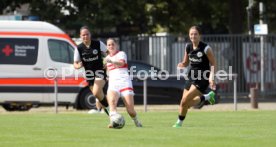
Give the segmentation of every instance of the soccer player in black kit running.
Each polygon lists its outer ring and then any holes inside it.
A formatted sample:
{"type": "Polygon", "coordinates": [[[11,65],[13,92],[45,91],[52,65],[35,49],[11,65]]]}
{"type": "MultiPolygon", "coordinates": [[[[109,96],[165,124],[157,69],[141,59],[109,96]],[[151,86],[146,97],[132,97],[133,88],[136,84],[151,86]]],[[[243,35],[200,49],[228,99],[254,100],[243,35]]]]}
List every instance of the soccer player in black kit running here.
{"type": "Polygon", "coordinates": [[[176,128],[181,127],[183,122],[190,107],[194,106],[203,101],[208,100],[210,104],[215,104],[215,93],[212,91],[207,94],[203,95],[206,89],[207,89],[209,85],[211,89],[215,89],[214,72],[215,72],[216,64],[215,58],[211,48],[209,45],[201,41],[200,40],[200,29],[196,26],[192,26],[189,30],[189,36],[191,43],[186,44],[184,58],[182,62],[178,64],[178,68],[184,68],[190,65],[190,70],[188,75],[189,79],[185,84],[185,86],[182,97],[179,107],[179,114],[177,122],[172,126],[176,128]]]}
{"type": "Polygon", "coordinates": [[[91,34],[88,27],[86,26],[85,26],[80,29],[80,38],[82,39],[82,43],[78,45],[77,49],[75,49],[74,58],[74,67],[75,69],[79,69],[82,67],[84,67],[86,75],[86,79],[89,85],[90,90],[99,101],[104,108],[106,113],[108,114],[108,110],[107,109],[108,105],[106,97],[105,97],[103,92],[103,88],[106,82],[105,80],[106,76],[106,73],[104,69],[103,61],[102,56],[106,56],[106,52],[107,50],[106,46],[103,42],[91,39],[91,34]]]}

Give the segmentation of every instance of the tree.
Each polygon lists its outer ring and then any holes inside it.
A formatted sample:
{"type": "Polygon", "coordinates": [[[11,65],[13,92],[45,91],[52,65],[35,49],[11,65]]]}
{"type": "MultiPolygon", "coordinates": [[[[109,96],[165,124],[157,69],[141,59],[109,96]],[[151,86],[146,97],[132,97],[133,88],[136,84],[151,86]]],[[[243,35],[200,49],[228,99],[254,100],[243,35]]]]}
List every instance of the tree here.
{"type": "Polygon", "coordinates": [[[12,12],[17,8],[19,8],[21,4],[24,4],[29,2],[29,0],[1,0],[0,3],[0,14],[2,14],[4,10],[7,10],[8,14],[10,12],[12,12]]]}
{"type": "MultiPolygon", "coordinates": [[[[188,29],[192,25],[198,25],[202,27],[204,31],[203,34],[228,34],[247,33],[246,20],[246,10],[247,0],[232,0],[224,1],[210,0],[206,1],[198,0],[141,0],[137,1],[129,0],[80,0],[44,0],[40,1],[30,0],[2,0],[0,3],[0,12],[3,12],[4,9],[12,12],[22,4],[29,3],[30,7],[31,15],[37,15],[42,20],[51,22],[66,30],[73,30],[77,31],[83,25],[87,25],[91,27],[94,34],[132,35],[146,33],[150,34],[162,31],[177,34],[180,32],[186,34],[188,29]]],[[[276,19],[274,19],[276,16],[276,3],[272,3],[267,0],[262,0],[266,6],[265,16],[265,20],[269,25],[269,32],[276,32],[276,19]]],[[[254,7],[253,12],[253,21],[258,24],[258,7],[254,7]]],[[[255,0],[257,4],[261,0],[255,0]]]]}
{"type": "Polygon", "coordinates": [[[259,3],[262,2],[264,6],[264,15],[262,16],[264,20],[265,21],[263,22],[268,24],[268,29],[269,33],[276,33],[276,3],[273,2],[269,0],[254,0],[255,4],[252,11],[253,14],[252,15],[254,16],[252,21],[253,21],[254,24],[259,24],[259,20],[261,16],[259,16],[259,3]]]}
{"type": "MultiPolygon", "coordinates": [[[[238,83],[237,87],[239,90],[243,90],[246,89],[246,85],[242,85],[242,83],[245,84],[246,82],[244,75],[243,61],[243,50],[242,45],[243,41],[241,37],[236,36],[235,39],[230,39],[230,49],[233,53],[232,59],[229,62],[233,69],[233,72],[238,74],[238,83]]],[[[229,14],[229,29],[231,34],[242,34],[244,31],[243,26],[245,26],[245,22],[242,20],[246,20],[245,17],[245,11],[246,3],[242,2],[244,1],[236,0],[228,0],[229,4],[229,14]]]]}

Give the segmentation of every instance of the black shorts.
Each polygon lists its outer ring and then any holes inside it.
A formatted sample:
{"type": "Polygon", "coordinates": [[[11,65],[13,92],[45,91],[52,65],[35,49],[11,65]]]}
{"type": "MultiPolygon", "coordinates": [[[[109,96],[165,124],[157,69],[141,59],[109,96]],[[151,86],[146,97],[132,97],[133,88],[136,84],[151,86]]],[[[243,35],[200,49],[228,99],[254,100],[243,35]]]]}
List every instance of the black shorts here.
{"type": "Polygon", "coordinates": [[[194,85],[203,95],[207,89],[209,85],[209,81],[207,80],[188,80],[185,84],[184,89],[189,90],[191,86],[192,85],[194,85]]]}
{"type": "MultiPolygon", "coordinates": [[[[86,81],[87,81],[89,86],[93,86],[94,84],[95,79],[97,79],[95,78],[99,79],[97,78],[102,79],[106,81],[107,77],[106,71],[105,70],[101,70],[100,74],[94,74],[94,76],[88,75],[86,75],[86,81]]],[[[93,73],[96,73],[96,71],[93,71],[93,73]]]]}

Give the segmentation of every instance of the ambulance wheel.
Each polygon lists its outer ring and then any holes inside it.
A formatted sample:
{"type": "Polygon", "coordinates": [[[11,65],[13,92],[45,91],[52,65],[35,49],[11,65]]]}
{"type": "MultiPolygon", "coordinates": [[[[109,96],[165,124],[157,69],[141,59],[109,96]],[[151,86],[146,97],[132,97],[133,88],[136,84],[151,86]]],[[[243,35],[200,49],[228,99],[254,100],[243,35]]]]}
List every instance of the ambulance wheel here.
{"type": "Polygon", "coordinates": [[[80,95],[79,100],[79,105],[80,109],[95,109],[96,107],[96,98],[92,93],[89,88],[85,88],[87,89],[84,89],[80,95]]]}

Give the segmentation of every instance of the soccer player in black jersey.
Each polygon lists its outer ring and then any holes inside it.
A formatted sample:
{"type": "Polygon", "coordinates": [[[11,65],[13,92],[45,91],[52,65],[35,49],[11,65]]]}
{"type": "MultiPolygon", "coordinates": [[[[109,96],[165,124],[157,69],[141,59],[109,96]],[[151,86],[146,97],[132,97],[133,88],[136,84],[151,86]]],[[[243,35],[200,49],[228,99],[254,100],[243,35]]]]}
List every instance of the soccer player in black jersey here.
{"type": "Polygon", "coordinates": [[[192,26],[189,30],[189,36],[191,43],[186,44],[184,58],[182,62],[178,64],[178,68],[184,68],[190,65],[190,70],[188,76],[190,80],[186,82],[179,108],[179,114],[177,122],[172,126],[177,128],[182,126],[182,124],[190,107],[194,106],[203,101],[208,100],[211,104],[215,104],[215,93],[212,91],[207,94],[203,95],[206,89],[207,89],[209,85],[211,89],[215,89],[214,72],[215,72],[216,64],[215,58],[211,48],[209,45],[201,41],[200,40],[200,29],[196,26],[192,26]]]}
{"type": "Polygon", "coordinates": [[[88,27],[86,26],[85,26],[80,29],[80,38],[82,39],[82,43],[78,45],[79,46],[75,49],[74,58],[74,67],[75,69],[79,69],[84,66],[86,77],[86,79],[89,85],[89,87],[91,91],[105,109],[105,111],[108,115],[108,112],[106,108],[108,107],[107,99],[104,95],[103,88],[106,82],[105,80],[106,78],[106,72],[104,69],[103,60],[102,56],[106,56],[106,52],[107,50],[106,46],[103,42],[96,40],[92,40],[91,38],[91,34],[88,27]]]}

